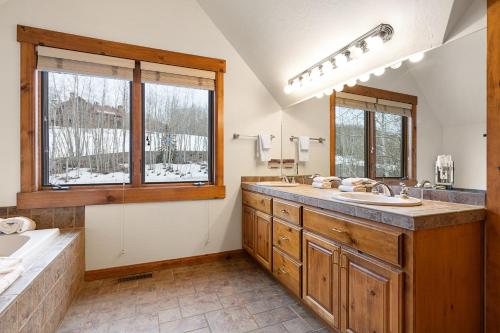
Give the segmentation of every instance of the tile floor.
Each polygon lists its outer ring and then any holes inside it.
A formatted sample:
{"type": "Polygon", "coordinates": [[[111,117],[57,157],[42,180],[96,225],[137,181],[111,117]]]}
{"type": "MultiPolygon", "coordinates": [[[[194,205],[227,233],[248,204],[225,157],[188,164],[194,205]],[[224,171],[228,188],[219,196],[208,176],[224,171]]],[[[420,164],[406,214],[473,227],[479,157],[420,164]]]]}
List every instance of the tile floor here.
{"type": "Polygon", "coordinates": [[[170,269],[154,272],[152,278],[119,283],[114,279],[88,282],[68,311],[58,331],[60,333],[115,332],[123,333],[156,332],[236,333],[241,332],[278,333],[295,333],[310,332],[323,333],[330,332],[314,315],[309,312],[268,274],[250,259],[245,257],[223,261],[170,269]]]}

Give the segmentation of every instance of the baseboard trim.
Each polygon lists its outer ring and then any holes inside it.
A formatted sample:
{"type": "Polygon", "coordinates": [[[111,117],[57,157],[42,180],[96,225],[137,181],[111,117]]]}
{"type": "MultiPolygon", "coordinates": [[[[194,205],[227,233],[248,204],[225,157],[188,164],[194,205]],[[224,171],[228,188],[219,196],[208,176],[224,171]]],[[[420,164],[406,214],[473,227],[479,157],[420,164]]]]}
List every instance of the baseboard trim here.
{"type": "Polygon", "coordinates": [[[239,249],[237,250],[227,251],[196,256],[173,259],[144,263],[101,269],[85,271],[84,277],[85,281],[90,281],[108,278],[115,278],[122,277],[127,275],[143,273],[158,270],[175,267],[179,267],[194,264],[226,260],[231,258],[242,257],[246,255],[243,249],[239,249]]]}

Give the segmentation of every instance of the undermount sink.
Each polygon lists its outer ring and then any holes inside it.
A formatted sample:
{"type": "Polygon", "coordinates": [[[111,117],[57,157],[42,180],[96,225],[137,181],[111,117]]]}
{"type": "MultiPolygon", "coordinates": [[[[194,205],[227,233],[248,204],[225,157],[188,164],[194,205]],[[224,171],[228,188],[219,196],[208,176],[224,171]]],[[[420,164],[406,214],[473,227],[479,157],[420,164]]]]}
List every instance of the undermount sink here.
{"type": "Polygon", "coordinates": [[[387,206],[399,206],[403,207],[414,206],[418,206],[422,204],[422,200],[410,197],[406,198],[403,198],[399,196],[391,197],[379,194],[375,194],[363,192],[341,192],[343,193],[336,194],[333,198],[337,200],[348,202],[364,204],[372,205],[387,206]]]}
{"type": "Polygon", "coordinates": [[[263,182],[257,182],[256,185],[266,186],[273,187],[295,187],[301,185],[297,183],[288,183],[280,181],[265,181],[263,182]]]}

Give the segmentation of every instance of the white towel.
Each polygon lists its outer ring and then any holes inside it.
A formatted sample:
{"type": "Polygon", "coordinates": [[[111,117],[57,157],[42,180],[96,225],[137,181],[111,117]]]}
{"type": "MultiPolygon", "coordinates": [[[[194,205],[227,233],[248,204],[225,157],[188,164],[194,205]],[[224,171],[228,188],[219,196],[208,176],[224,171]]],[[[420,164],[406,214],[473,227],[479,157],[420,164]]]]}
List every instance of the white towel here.
{"type": "Polygon", "coordinates": [[[271,158],[271,148],[272,144],[271,139],[271,135],[258,134],[257,145],[257,155],[258,159],[262,162],[268,162],[271,158]]]}
{"type": "Polygon", "coordinates": [[[338,181],[342,180],[340,178],[333,176],[326,177],[318,176],[313,178],[313,182],[325,182],[338,181]]]}
{"type": "Polygon", "coordinates": [[[4,291],[23,273],[24,269],[23,265],[22,264],[18,264],[15,269],[5,274],[0,274],[0,294],[4,291]]]}
{"type": "Polygon", "coordinates": [[[299,136],[298,139],[298,158],[299,162],[305,162],[309,161],[309,152],[310,138],[307,136],[299,136]]]}
{"type": "Polygon", "coordinates": [[[342,185],[350,186],[354,186],[364,184],[370,184],[375,182],[375,181],[368,178],[347,178],[342,180],[342,185]]]}
{"type": "Polygon", "coordinates": [[[0,275],[8,273],[12,271],[19,265],[22,263],[22,259],[20,258],[4,257],[0,257],[0,275]]]}
{"type": "Polygon", "coordinates": [[[339,188],[340,191],[345,192],[366,192],[366,187],[363,185],[356,185],[352,186],[346,185],[340,185],[339,188]]]}
{"type": "Polygon", "coordinates": [[[0,219],[0,232],[6,234],[18,233],[22,233],[26,231],[33,230],[36,228],[36,223],[32,220],[26,217],[11,217],[13,218],[0,219]]]}
{"type": "Polygon", "coordinates": [[[332,187],[331,183],[329,182],[313,182],[312,185],[313,187],[323,189],[331,189],[332,187]]]}

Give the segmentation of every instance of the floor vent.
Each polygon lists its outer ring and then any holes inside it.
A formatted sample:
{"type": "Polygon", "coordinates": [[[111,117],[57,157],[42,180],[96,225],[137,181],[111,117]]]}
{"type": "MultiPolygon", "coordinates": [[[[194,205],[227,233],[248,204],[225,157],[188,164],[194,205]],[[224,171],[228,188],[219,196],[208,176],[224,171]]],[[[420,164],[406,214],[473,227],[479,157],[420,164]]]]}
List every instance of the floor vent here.
{"type": "Polygon", "coordinates": [[[152,278],[152,273],[140,273],[142,274],[138,274],[126,276],[118,279],[117,281],[118,283],[137,280],[143,279],[152,278]]]}

